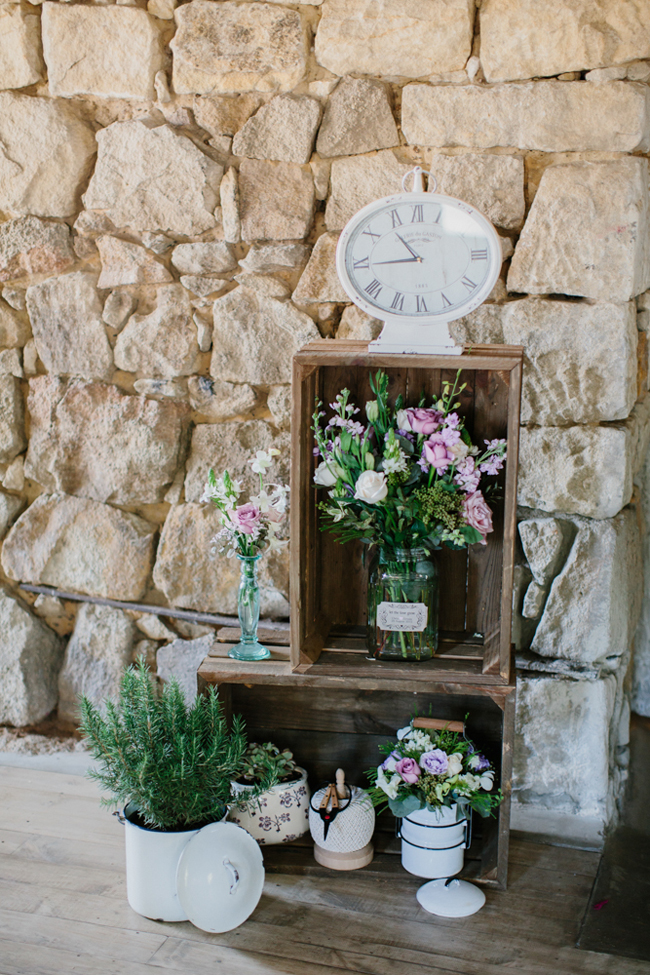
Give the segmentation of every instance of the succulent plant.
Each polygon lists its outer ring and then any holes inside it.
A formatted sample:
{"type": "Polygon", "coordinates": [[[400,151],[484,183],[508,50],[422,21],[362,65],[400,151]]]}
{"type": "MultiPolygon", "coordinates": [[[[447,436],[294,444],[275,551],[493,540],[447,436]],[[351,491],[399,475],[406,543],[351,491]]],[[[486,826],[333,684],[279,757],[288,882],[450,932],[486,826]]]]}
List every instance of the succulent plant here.
{"type": "Polygon", "coordinates": [[[289,781],[297,777],[297,773],[299,768],[293,757],[293,753],[287,749],[281,751],[277,746],[270,742],[262,744],[250,742],[243,758],[244,767],[239,779],[249,784],[272,777],[274,784],[289,781]]]}

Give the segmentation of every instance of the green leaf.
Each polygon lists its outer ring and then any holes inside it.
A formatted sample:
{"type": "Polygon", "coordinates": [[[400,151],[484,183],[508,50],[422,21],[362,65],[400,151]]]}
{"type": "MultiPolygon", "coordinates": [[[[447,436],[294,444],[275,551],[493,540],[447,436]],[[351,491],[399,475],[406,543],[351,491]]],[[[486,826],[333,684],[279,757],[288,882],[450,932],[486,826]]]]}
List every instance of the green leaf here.
{"type": "Polygon", "coordinates": [[[388,804],[391,811],[395,816],[400,818],[405,817],[422,808],[422,802],[416,797],[408,794],[403,800],[391,799],[388,800],[388,804]]]}

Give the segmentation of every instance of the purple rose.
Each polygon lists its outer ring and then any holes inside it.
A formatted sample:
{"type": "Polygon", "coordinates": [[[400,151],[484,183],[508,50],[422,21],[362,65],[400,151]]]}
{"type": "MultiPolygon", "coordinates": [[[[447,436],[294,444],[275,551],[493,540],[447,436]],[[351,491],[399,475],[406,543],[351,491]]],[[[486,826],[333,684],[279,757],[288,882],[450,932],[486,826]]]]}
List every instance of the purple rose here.
{"type": "Polygon", "coordinates": [[[440,775],[446,772],[448,768],[448,757],[446,753],[440,749],[435,749],[420,756],[420,762],[423,769],[431,775],[440,775]]]}
{"type": "Polygon", "coordinates": [[[230,517],[237,530],[245,534],[254,534],[259,527],[261,514],[260,510],[254,503],[249,503],[239,506],[231,513],[230,517]]]}
{"type": "Polygon", "coordinates": [[[422,408],[408,408],[406,412],[412,431],[416,433],[428,436],[438,429],[442,420],[442,414],[437,410],[422,408]]]}
{"type": "Polygon", "coordinates": [[[424,443],[423,448],[423,457],[429,465],[435,468],[438,472],[442,472],[454,461],[454,457],[439,435],[435,435],[424,443]]]}
{"type": "Polygon", "coordinates": [[[396,765],[395,770],[407,784],[413,784],[417,782],[421,774],[421,770],[417,762],[411,758],[403,757],[396,765]]]}

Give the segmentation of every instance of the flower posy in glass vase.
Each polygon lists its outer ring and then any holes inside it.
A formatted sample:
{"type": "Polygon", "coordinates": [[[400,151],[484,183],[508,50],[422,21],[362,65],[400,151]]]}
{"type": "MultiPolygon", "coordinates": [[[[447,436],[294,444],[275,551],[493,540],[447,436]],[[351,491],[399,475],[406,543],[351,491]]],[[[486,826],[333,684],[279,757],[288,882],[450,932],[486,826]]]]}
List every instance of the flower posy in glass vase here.
{"type": "Polygon", "coordinates": [[[479,486],[484,475],[496,475],[505,464],[506,440],[484,441],[483,448],[473,444],[462,417],[456,412],[465,384],[460,385],[460,369],[453,384],[446,383],[428,407],[424,398],[416,408],[406,408],[401,394],[391,408],[388,402],[388,375],[381,370],[369,379],[375,399],[365,404],[365,424],[354,418],[361,412],[350,400],[350,392],[344,388],[330,405],[333,415],[324,423],[323,403],[317,401],[313,424],[318,462],[313,479],[317,487],[327,489],[328,499],[320,502],[321,528],[333,532],[342,543],[356,538],[379,549],[369,582],[367,636],[370,655],[377,659],[429,660],[438,647],[438,577],[430,553],[444,545],[457,550],[475,543],[485,544],[486,535],[493,530],[491,510],[479,486]]]}
{"type": "Polygon", "coordinates": [[[229,557],[235,556],[241,561],[241,573],[238,597],[238,613],[241,630],[240,642],[229,651],[229,656],[236,659],[254,661],[270,658],[270,651],[259,642],[257,636],[260,608],[259,587],[256,576],[256,564],[265,550],[278,547],[277,531],[285,519],[289,487],[278,483],[264,486],[264,474],[280,451],[272,449],[267,451],[259,450],[250,462],[253,470],[259,477],[259,492],[245,503],[239,504],[242,488],[240,482],[232,479],[227,471],[218,479],[211,468],[201,501],[213,503],[221,513],[222,529],[213,540],[220,551],[225,551],[229,557]]]}

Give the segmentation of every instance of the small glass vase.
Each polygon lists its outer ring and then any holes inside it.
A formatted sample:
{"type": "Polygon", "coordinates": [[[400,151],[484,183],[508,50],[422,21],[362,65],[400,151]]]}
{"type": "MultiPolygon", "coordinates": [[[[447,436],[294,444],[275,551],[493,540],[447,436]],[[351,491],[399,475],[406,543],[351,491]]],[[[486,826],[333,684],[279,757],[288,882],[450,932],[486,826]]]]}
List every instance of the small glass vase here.
{"type": "Polygon", "coordinates": [[[369,655],[372,659],[419,661],[431,659],[438,647],[438,573],[430,553],[423,548],[409,549],[390,549],[382,546],[370,575],[368,586],[367,644],[369,655]]]}
{"type": "Polygon", "coordinates": [[[230,658],[246,661],[258,661],[271,657],[270,651],[257,640],[257,631],[260,609],[260,602],[259,589],[256,576],[256,564],[261,555],[247,556],[237,554],[241,564],[240,584],[238,594],[238,614],[241,630],[240,642],[231,648],[228,654],[230,658]]]}

